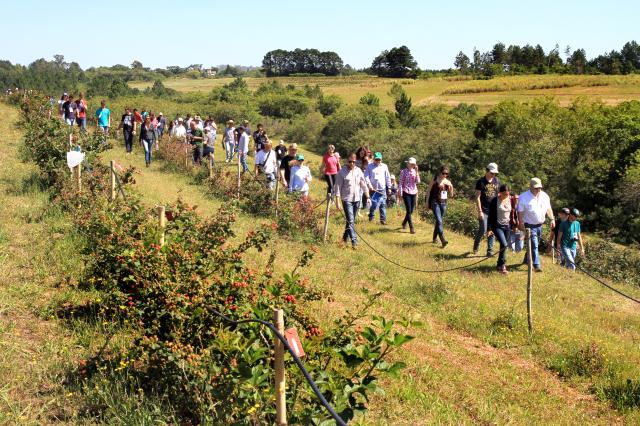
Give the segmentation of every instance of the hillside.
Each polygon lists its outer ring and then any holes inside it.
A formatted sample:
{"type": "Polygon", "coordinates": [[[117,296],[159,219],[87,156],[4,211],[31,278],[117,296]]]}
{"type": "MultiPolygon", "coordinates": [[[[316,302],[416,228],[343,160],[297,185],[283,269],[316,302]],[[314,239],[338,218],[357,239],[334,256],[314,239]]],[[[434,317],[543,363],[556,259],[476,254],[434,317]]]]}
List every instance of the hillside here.
{"type": "MultiPolygon", "coordinates": [[[[391,317],[407,316],[422,320],[423,326],[411,330],[416,337],[397,358],[407,363],[402,380],[386,379],[387,393],[372,400],[371,411],[360,422],[364,424],[501,423],[607,424],[640,422],[639,410],[615,411],[604,397],[608,389],[627,378],[637,378],[640,374],[639,328],[638,307],[607,290],[581,274],[571,274],[545,260],[545,273],[534,276],[534,318],[536,331],[532,339],[527,336],[524,304],[526,275],[519,256],[509,256],[510,276],[498,278],[491,260],[465,270],[432,274],[407,271],[385,262],[362,243],[355,253],[338,242],[343,224],[337,215],[332,216],[330,243],[318,246],[318,254],[303,272],[314,282],[333,292],[335,302],[316,306],[328,321],[353,306],[362,287],[386,292],[377,310],[391,317]],[[604,355],[606,370],[589,376],[572,375],[562,380],[549,367],[558,371],[572,361],[580,350],[593,343],[604,355]]],[[[7,119],[2,123],[0,153],[6,166],[1,182],[3,201],[3,267],[7,278],[0,289],[2,345],[6,346],[0,364],[4,384],[0,422],[52,423],[45,410],[51,404],[67,415],[55,419],[71,423],[85,422],[72,407],[82,402],[68,399],[60,378],[67,367],[92,351],[98,343],[86,331],[41,314],[61,301],[59,282],[64,267],[73,267],[73,261],[60,255],[74,251],[51,241],[65,231],[60,217],[46,215],[46,195],[33,182],[33,169],[17,161],[17,143],[21,135],[11,126],[17,118],[16,112],[2,103],[0,111],[7,119]],[[43,253],[49,254],[50,262],[44,262],[43,253]]],[[[445,251],[430,244],[431,226],[420,221],[416,236],[399,230],[400,210],[391,211],[388,227],[358,222],[358,230],[373,247],[402,264],[423,269],[442,269],[472,263],[465,256],[471,245],[469,238],[449,233],[450,244],[445,251]]],[[[222,202],[210,197],[187,176],[169,172],[160,161],[145,169],[139,146],[133,157],[127,157],[118,143],[104,157],[137,167],[136,186],[149,206],[174,202],[178,196],[205,214],[214,214],[222,202]]],[[[290,271],[306,244],[278,238],[273,245],[278,255],[277,270],[290,271]]],[[[320,200],[325,186],[317,177],[318,156],[305,152],[316,178],[312,185],[312,198],[320,200]]],[[[263,221],[240,213],[237,225],[239,234],[260,227],[263,221]]],[[[65,288],[66,298],[81,299],[84,295],[65,288]]],[[[262,265],[267,259],[256,254],[256,264],[262,265]]],[[[638,289],[622,286],[627,292],[638,294],[638,289]]]]}

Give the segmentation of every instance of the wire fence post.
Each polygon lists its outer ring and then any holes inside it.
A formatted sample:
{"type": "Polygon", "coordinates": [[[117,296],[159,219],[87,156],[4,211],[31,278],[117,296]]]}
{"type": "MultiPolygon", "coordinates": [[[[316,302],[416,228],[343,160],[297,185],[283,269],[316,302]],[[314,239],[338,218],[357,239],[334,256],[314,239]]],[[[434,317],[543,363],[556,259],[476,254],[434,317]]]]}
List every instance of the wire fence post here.
{"type": "Polygon", "coordinates": [[[166,217],[165,206],[158,206],[157,208],[158,220],[159,227],[160,229],[159,244],[161,247],[164,246],[165,242],[165,233],[166,217]]]}
{"type": "Polygon", "coordinates": [[[331,198],[332,193],[328,192],[326,198],[326,205],[324,222],[323,235],[323,243],[326,243],[328,231],[329,219],[330,214],[331,198]]]}
{"type": "Polygon", "coordinates": [[[213,155],[214,154],[210,153],[208,159],[208,174],[210,179],[213,178],[213,155]]]}
{"type": "Polygon", "coordinates": [[[240,152],[238,149],[237,155],[238,159],[237,160],[237,198],[240,199],[241,176],[241,167],[240,152]]]}
{"type": "Polygon", "coordinates": [[[185,166],[187,169],[189,165],[188,162],[189,157],[188,152],[188,146],[185,142],[185,166]]]}
{"type": "Polygon", "coordinates": [[[81,190],[81,177],[82,165],[81,163],[77,165],[76,170],[77,188],[78,192],[82,191],[81,190]]]}
{"type": "Polygon", "coordinates": [[[527,259],[527,269],[528,273],[527,278],[527,309],[528,329],[529,333],[533,333],[532,308],[532,292],[533,270],[533,256],[532,251],[531,232],[531,228],[526,228],[527,259]]]}
{"type": "Polygon", "coordinates": [[[110,201],[115,201],[116,197],[116,186],[115,165],[115,161],[111,159],[110,164],[110,201]]]}
{"type": "MultiPolygon", "coordinates": [[[[276,401],[276,423],[278,426],[287,425],[286,410],[286,388],[284,362],[284,348],[283,343],[279,340],[277,336],[274,336],[274,357],[275,379],[276,401]]],[[[284,321],[283,310],[279,309],[274,309],[274,322],[277,329],[280,334],[284,335],[284,321]]]]}
{"type": "MultiPolygon", "coordinates": [[[[276,219],[278,218],[279,208],[279,185],[280,181],[279,176],[276,176],[275,199],[275,215],[276,219]]],[[[280,170],[276,170],[276,175],[279,171],[280,170]]]]}

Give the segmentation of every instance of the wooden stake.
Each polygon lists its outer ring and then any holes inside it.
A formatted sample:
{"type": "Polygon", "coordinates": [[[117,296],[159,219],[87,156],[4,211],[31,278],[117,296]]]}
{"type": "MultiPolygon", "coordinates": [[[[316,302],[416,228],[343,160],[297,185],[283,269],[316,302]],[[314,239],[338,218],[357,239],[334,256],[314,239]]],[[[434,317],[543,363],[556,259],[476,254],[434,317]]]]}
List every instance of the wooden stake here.
{"type": "Polygon", "coordinates": [[[157,209],[158,217],[158,221],[160,229],[159,245],[162,247],[165,243],[165,229],[166,219],[165,210],[165,206],[158,206],[157,209]]]}
{"type": "Polygon", "coordinates": [[[528,329],[529,333],[533,333],[532,308],[532,292],[533,270],[533,259],[531,237],[531,229],[527,227],[526,231],[527,253],[528,262],[527,263],[528,268],[527,293],[527,307],[528,329]]]}
{"type": "Polygon", "coordinates": [[[325,218],[324,222],[323,237],[323,242],[326,243],[327,236],[328,232],[328,228],[330,212],[331,198],[332,193],[327,193],[326,200],[325,218]]]}
{"type": "Polygon", "coordinates": [[[80,193],[81,189],[81,169],[82,165],[80,164],[78,164],[76,168],[77,187],[77,189],[80,193]]]}
{"type": "Polygon", "coordinates": [[[240,153],[238,150],[237,171],[237,196],[239,200],[240,198],[241,176],[241,168],[240,153]]]}
{"type": "Polygon", "coordinates": [[[279,186],[280,180],[278,174],[279,170],[276,170],[276,178],[275,197],[275,215],[276,219],[278,218],[279,208],[279,186]]]}
{"type": "Polygon", "coordinates": [[[116,197],[116,188],[115,161],[111,159],[110,164],[110,174],[111,172],[110,179],[110,201],[115,201],[116,197]]]}
{"type": "Polygon", "coordinates": [[[188,167],[188,161],[189,157],[188,152],[188,145],[185,144],[185,167],[189,168],[188,167]]]}
{"type": "Polygon", "coordinates": [[[212,177],[213,179],[213,153],[210,153],[208,157],[208,172],[210,180],[212,177]]]}
{"type": "MultiPolygon", "coordinates": [[[[276,423],[278,426],[287,425],[286,410],[286,388],[284,362],[284,347],[281,341],[275,336],[274,343],[274,353],[275,382],[276,398],[276,423]]],[[[284,336],[284,323],[283,310],[279,309],[274,309],[274,322],[278,331],[284,336]]]]}

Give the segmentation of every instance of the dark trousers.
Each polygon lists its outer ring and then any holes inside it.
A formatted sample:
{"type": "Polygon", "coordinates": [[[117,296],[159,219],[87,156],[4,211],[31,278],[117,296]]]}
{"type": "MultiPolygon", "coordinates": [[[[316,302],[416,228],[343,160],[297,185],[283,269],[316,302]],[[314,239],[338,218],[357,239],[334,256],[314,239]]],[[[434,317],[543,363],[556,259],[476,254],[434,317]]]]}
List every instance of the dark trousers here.
{"type": "Polygon", "coordinates": [[[499,226],[493,229],[494,234],[499,243],[500,248],[497,262],[497,266],[500,267],[506,264],[506,253],[509,246],[510,241],[510,237],[511,231],[509,225],[505,226],[499,226]]]}
{"type": "Polygon", "coordinates": [[[123,132],[125,143],[125,148],[127,153],[131,153],[132,152],[133,142],[133,133],[132,129],[128,130],[125,128],[123,128],[123,132]]]}
{"type": "Polygon", "coordinates": [[[193,148],[193,158],[194,164],[199,165],[201,164],[201,162],[203,154],[203,146],[201,145],[194,145],[193,148]]]}
{"type": "Polygon", "coordinates": [[[417,194],[411,194],[403,193],[402,195],[405,207],[405,217],[403,221],[403,225],[409,224],[410,228],[413,229],[412,214],[415,208],[417,194]]]}
{"type": "Polygon", "coordinates": [[[335,175],[329,175],[325,174],[324,177],[324,179],[327,184],[327,194],[332,193],[334,183],[335,179],[335,175]]]}

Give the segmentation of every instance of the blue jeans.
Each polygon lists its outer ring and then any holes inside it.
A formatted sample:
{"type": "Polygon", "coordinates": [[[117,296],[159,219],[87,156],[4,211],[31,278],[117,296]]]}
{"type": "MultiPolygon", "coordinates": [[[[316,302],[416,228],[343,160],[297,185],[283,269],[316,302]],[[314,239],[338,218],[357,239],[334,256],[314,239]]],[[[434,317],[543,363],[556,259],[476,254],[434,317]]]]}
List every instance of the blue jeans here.
{"type": "Polygon", "coordinates": [[[150,165],[152,158],[152,151],[153,143],[152,141],[142,140],[145,153],[145,164],[150,165]]]}
{"type": "Polygon", "coordinates": [[[242,166],[243,173],[249,171],[249,168],[247,162],[247,154],[239,153],[241,166],[242,166]]]}
{"type": "Polygon", "coordinates": [[[355,232],[355,217],[357,214],[360,205],[360,201],[351,202],[342,200],[343,210],[345,214],[346,219],[345,228],[343,236],[343,241],[346,242],[350,238],[353,246],[356,246],[357,242],[357,236],[355,232]]]}
{"type": "MultiPolygon", "coordinates": [[[[531,231],[531,247],[533,259],[533,267],[540,267],[540,259],[538,251],[539,242],[541,239],[542,229],[542,225],[533,225],[525,224],[525,228],[529,228],[531,231]]],[[[528,263],[528,253],[525,253],[524,263],[528,263]]]]}
{"type": "Polygon", "coordinates": [[[133,142],[133,130],[131,129],[123,128],[123,136],[124,136],[126,152],[130,153],[132,152],[133,142]]]}
{"type": "Polygon", "coordinates": [[[199,165],[201,164],[201,162],[203,154],[203,145],[199,145],[195,144],[197,145],[193,145],[193,160],[194,164],[199,165]]]}
{"type": "Polygon", "coordinates": [[[77,122],[78,127],[80,127],[82,131],[86,131],[86,117],[80,117],[76,119],[76,124],[77,122]]]}
{"type": "Polygon", "coordinates": [[[374,218],[376,210],[380,210],[380,221],[386,221],[386,194],[383,189],[380,191],[376,191],[371,197],[372,204],[369,213],[369,218],[370,220],[374,218]]]}
{"type": "Polygon", "coordinates": [[[224,145],[225,149],[226,157],[227,162],[232,160],[234,155],[235,145],[234,141],[224,141],[224,145]]]}
{"type": "Polygon", "coordinates": [[[517,253],[523,250],[524,246],[524,239],[521,239],[522,233],[518,231],[519,232],[514,232],[518,229],[517,228],[513,228],[515,229],[511,232],[511,249],[512,251],[517,253]]]}
{"type": "Polygon", "coordinates": [[[271,190],[273,190],[275,189],[276,179],[276,174],[274,173],[265,173],[266,179],[266,187],[271,190]]]}
{"type": "Polygon", "coordinates": [[[498,241],[500,246],[497,264],[498,268],[506,264],[506,253],[509,246],[510,240],[510,228],[507,224],[507,226],[499,226],[492,230],[498,241]]]}
{"type": "MultiPolygon", "coordinates": [[[[488,227],[488,213],[483,213],[483,219],[478,219],[478,229],[475,236],[473,250],[475,252],[479,250],[480,243],[483,237],[487,233],[488,227]]],[[[487,246],[487,253],[493,253],[494,242],[496,237],[492,235],[487,238],[488,245],[487,246]]]]}
{"type": "Polygon", "coordinates": [[[564,266],[568,269],[573,270],[577,269],[576,268],[575,264],[576,260],[577,249],[575,248],[566,247],[562,246],[561,248],[561,252],[564,260],[564,266]]]}
{"type": "Polygon", "coordinates": [[[435,217],[435,222],[433,234],[433,240],[435,241],[437,236],[440,238],[441,242],[445,242],[443,222],[447,207],[447,203],[439,203],[433,200],[431,207],[435,217]]]}

